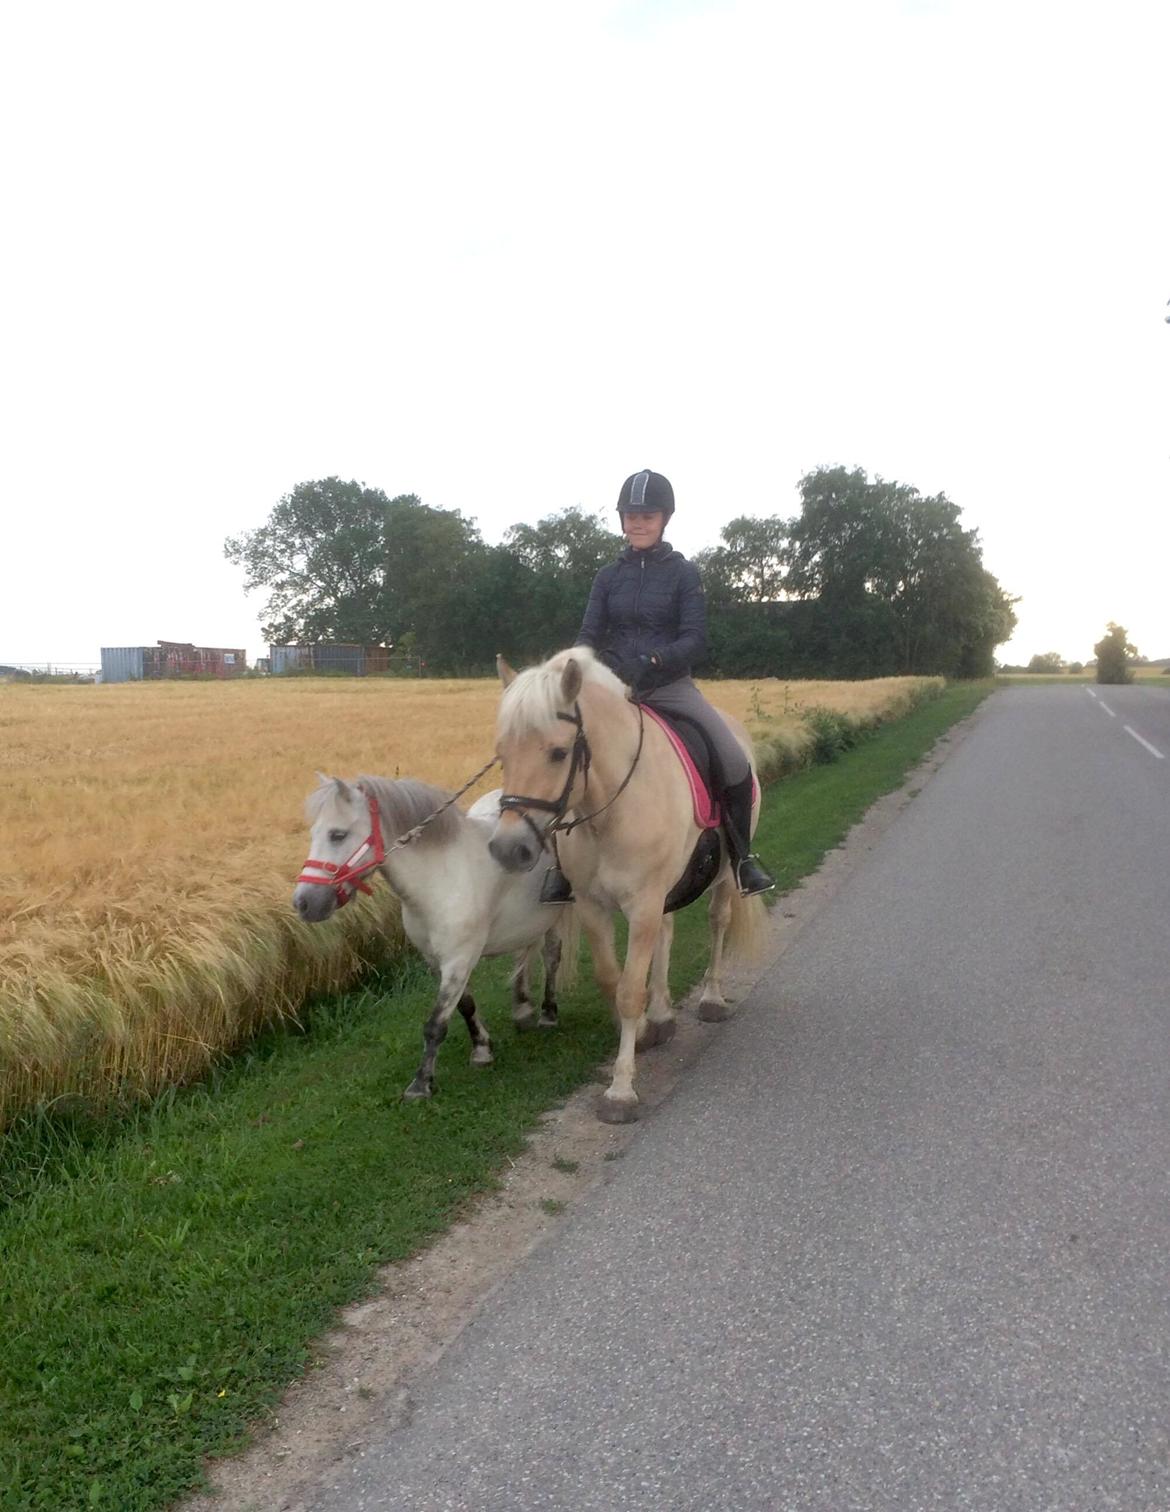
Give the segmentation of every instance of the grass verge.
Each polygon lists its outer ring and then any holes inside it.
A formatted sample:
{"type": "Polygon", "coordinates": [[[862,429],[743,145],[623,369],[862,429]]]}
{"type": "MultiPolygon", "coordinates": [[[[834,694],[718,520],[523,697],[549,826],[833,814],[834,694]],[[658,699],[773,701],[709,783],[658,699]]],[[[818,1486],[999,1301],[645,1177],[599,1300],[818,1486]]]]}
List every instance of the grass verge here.
{"type": "MultiPolygon", "coordinates": [[[[314,1003],[300,1033],[290,1027],[270,1034],[207,1082],[110,1123],[41,1117],[16,1125],[0,1145],[0,1310],[0,1507],[11,1509],[114,1508],[126,1512],[162,1507],[200,1480],[202,1456],[231,1452],[313,1358],[312,1339],[329,1326],[336,1308],[371,1288],[378,1264],[407,1256],[446,1224],[460,1205],[487,1188],[541,1111],[582,1084],[613,1046],[612,1030],[587,980],[562,1003],[562,1029],[554,1035],[514,1037],[508,1025],[503,962],[481,968],[475,983],[498,1049],[491,1071],[471,1069],[457,1029],[439,1059],[441,1094],[429,1105],[403,1105],[399,1095],[416,1065],[430,983],[408,962],[360,991],[314,1003]]],[[[947,727],[977,706],[990,685],[954,687],[829,764],[804,772],[770,789],[758,843],[786,888],[811,871],[877,797],[893,788],[947,727]]],[[[705,952],[705,911],[700,906],[679,917],[672,984],[680,995],[699,977],[705,952]]]]}

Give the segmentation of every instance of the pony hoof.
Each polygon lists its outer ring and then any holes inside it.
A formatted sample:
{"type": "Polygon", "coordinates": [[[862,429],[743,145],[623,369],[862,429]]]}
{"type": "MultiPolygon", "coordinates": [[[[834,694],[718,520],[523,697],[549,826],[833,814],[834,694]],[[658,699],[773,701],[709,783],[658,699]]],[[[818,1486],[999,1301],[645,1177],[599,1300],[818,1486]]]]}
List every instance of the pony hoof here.
{"type": "Polygon", "coordinates": [[[403,1099],[408,1101],[429,1099],[433,1092],[433,1084],[416,1080],[409,1085],[403,1093],[403,1099]]]}
{"type": "Polygon", "coordinates": [[[539,1018],[536,1026],[541,1029],[553,1029],[559,1027],[559,1018],[556,1012],[550,1013],[542,1013],[539,1018]]]}
{"type": "Polygon", "coordinates": [[[698,1017],[702,1022],[715,1023],[727,1021],[732,1015],[732,1008],[724,1002],[716,1001],[705,1001],[700,1003],[698,1010],[698,1017]]]}
{"type": "Polygon", "coordinates": [[[477,1066],[484,1066],[493,1064],[494,1056],[489,1046],[477,1046],[472,1051],[470,1059],[471,1064],[477,1066]]]}
{"type": "Polygon", "coordinates": [[[647,1021],[643,1035],[637,1042],[637,1049],[642,1050],[664,1046],[674,1038],[676,1031],[676,1022],[672,1019],[667,1020],[647,1021]]]}
{"type": "Polygon", "coordinates": [[[537,1014],[530,1009],[526,1014],[514,1016],[513,1025],[516,1032],[524,1033],[536,1028],[538,1024],[537,1014]]]}
{"type": "Polygon", "coordinates": [[[637,1121],[640,1113],[636,1097],[628,1102],[609,1098],[603,1094],[597,1101],[597,1115],[600,1121],[610,1124],[627,1124],[637,1121]]]}

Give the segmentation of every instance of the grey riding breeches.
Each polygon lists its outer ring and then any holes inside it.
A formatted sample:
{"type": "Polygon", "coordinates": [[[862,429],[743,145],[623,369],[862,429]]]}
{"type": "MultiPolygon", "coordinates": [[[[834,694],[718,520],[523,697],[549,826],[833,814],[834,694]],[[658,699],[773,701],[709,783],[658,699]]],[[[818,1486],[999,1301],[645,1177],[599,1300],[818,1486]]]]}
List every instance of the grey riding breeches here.
{"type": "Polygon", "coordinates": [[[687,717],[701,727],[715,753],[721,771],[715,777],[730,787],[746,779],[750,771],[748,757],[720,712],[706,700],[690,677],[682,677],[645,695],[640,701],[669,718],[675,714],[687,717]]]}

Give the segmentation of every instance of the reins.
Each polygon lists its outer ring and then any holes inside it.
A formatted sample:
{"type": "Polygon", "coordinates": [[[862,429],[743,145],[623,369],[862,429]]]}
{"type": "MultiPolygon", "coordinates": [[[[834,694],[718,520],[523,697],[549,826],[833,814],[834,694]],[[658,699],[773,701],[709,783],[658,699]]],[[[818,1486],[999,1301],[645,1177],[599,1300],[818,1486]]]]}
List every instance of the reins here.
{"type": "Polygon", "coordinates": [[[586,794],[592,758],[592,753],[584,728],[579,702],[575,702],[572,714],[558,711],[557,717],[574,725],[576,729],[569,771],[560,795],[554,800],[515,794],[503,794],[499,802],[501,812],[509,811],[517,813],[529,826],[543,850],[550,838],[558,833],[567,834],[577,827],[594,819],[611,807],[629,784],[638,765],[643,748],[645,727],[642,706],[638,702],[639,732],[637,747],[630,767],[621,783],[607,802],[589,814],[580,815],[567,823],[562,822],[569,808],[571,793],[579,771],[584,770],[586,794]],[[526,810],[533,809],[552,814],[552,820],[541,830],[526,810]]]}
{"type": "Polygon", "coordinates": [[[372,794],[365,794],[371,822],[370,833],[345,862],[340,864],[309,858],[296,881],[334,887],[339,907],[347,903],[357,890],[372,895],[372,889],[364,879],[382,865],[388,856],[418,839],[422,832],[481,779],[499,760],[498,754],[484,765],[434,811],[398,838],[388,847],[384,846],[381,830],[381,816],[377,800],[372,794]],[[307,868],[314,868],[329,874],[325,876],[307,876],[307,868]]]}

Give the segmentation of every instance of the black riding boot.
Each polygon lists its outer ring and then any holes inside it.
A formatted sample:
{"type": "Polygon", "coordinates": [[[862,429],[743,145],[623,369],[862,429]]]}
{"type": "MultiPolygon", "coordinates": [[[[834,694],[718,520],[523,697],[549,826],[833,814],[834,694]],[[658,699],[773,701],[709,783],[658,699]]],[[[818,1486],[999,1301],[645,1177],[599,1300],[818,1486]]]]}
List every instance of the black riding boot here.
{"type": "Polygon", "coordinates": [[[722,796],[724,822],[723,827],[740,896],[748,897],[768,891],[775,886],[775,880],[749,852],[753,780],[750,773],[742,781],[724,789],[722,796]]]}
{"type": "Polygon", "coordinates": [[[555,855],[553,862],[543,880],[539,900],[543,904],[560,904],[571,903],[575,901],[569,880],[561,870],[555,855]]]}

